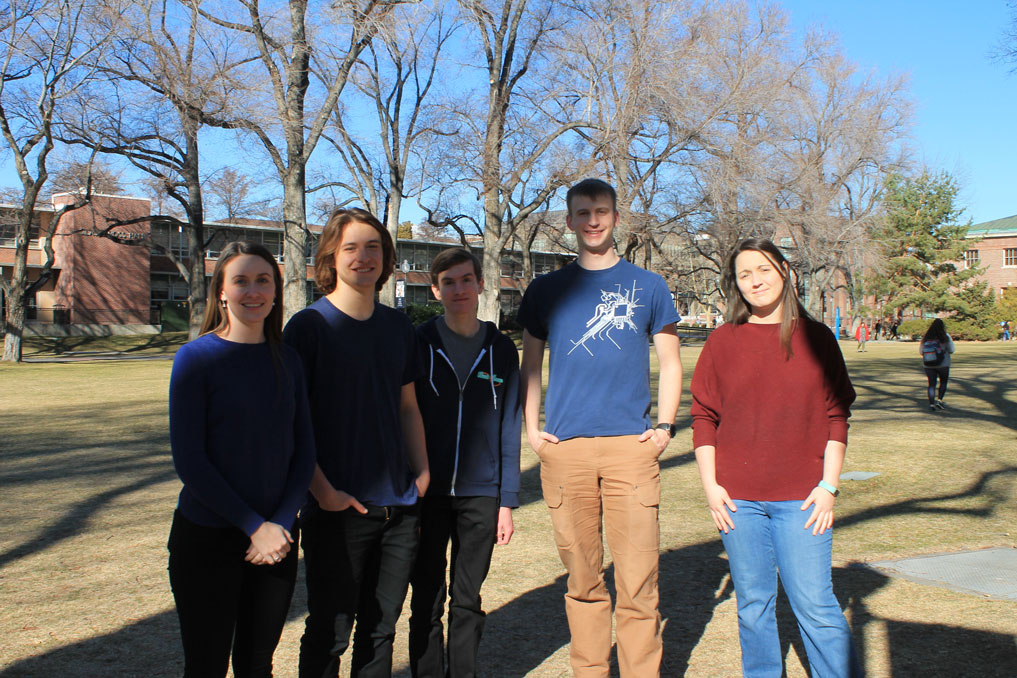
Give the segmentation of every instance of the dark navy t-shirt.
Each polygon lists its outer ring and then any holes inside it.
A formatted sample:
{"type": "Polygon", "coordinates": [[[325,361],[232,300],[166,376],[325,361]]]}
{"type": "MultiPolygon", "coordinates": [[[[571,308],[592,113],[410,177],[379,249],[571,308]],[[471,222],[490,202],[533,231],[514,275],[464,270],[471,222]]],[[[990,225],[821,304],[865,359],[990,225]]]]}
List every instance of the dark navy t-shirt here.
{"type": "Polygon", "coordinates": [[[415,345],[416,337],[411,321],[404,313],[379,304],[370,318],[362,321],[352,318],[338,309],[325,297],[292,316],[284,331],[284,342],[295,348],[303,361],[317,450],[317,463],[333,488],[349,493],[363,503],[379,506],[407,506],[416,503],[417,492],[404,444],[400,418],[401,386],[413,383],[418,376],[415,345]]]}
{"type": "Polygon", "coordinates": [[[535,279],[526,290],[518,316],[520,323],[533,337],[548,341],[550,354],[548,386],[545,403],[546,430],[562,440],[578,437],[629,435],[641,433],[652,426],[649,415],[650,401],[649,341],[652,335],[680,320],[665,282],[661,276],[621,260],[609,269],[587,271],[575,263],[535,279]]]}

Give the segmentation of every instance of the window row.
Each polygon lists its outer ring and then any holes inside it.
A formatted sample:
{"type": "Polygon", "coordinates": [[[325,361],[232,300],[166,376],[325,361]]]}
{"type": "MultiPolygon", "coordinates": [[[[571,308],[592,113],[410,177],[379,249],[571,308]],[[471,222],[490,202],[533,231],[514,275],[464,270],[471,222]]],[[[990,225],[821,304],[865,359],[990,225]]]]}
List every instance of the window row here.
{"type": "MultiPolygon", "coordinates": [[[[1002,266],[1009,266],[1017,267],[1017,248],[1005,248],[1002,252],[1002,266]]],[[[979,266],[981,262],[979,250],[972,249],[966,251],[964,256],[966,268],[971,268],[979,266]]]]}

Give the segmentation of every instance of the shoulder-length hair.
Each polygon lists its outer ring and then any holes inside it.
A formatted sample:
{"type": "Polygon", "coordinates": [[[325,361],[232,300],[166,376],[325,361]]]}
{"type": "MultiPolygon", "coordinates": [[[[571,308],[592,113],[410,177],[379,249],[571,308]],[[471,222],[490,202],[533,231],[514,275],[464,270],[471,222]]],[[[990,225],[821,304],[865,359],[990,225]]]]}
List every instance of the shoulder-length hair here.
{"type": "Polygon", "coordinates": [[[220,299],[224,283],[225,268],[232,259],[244,254],[260,257],[270,265],[275,286],[273,306],[265,320],[264,329],[266,341],[270,344],[280,344],[282,340],[283,296],[283,286],[278,264],[267,248],[260,244],[244,241],[229,242],[222,250],[213,271],[209,284],[205,314],[200,333],[205,334],[211,332],[220,333],[229,327],[229,317],[220,299]]]}
{"type": "Polygon", "coordinates": [[[928,341],[931,339],[935,339],[945,344],[947,340],[947,333],[945,328],[945,324],[942,319],[936,318],[931,323],[927,331],[923,337],[922,342],[928,341]]]}
{"type": "Polygon", "coordinates": [[[743,297],[737,285],[736,257],[744,251],[755,251],[767,258],[780,275],[783,282],[783,290],[780,298],[782,313],[780,325],[780,342],[788,360],[792,355],[791,338],[800,318],[809,319],[808,314],[798,299],[790,265],[782,253],[771,241],[761,238],[747,238],[739,242],[728,255],[722,275],[721,283],[726,302],[725,320],[736,325],[747,323],[751,314],[751,306],[743,297]]]}
{"type": "Polygon", "coordinates": [[[335,290],[337,283],[337,276],[335,264],[335,254],[341,243],[345,227],[352,222],[359,222],[370,226],[378,232],[382,242],[382,272],[376,284],[376,290],[380,291],[394,270],[396,256],[394,243],[390,233],[373,214],[366,210],[358,208],[342,208],[334,211],[327,222],[318,241],[318,246],[315,256],[315,281],[321,293],[328,294],[335,290]]]}

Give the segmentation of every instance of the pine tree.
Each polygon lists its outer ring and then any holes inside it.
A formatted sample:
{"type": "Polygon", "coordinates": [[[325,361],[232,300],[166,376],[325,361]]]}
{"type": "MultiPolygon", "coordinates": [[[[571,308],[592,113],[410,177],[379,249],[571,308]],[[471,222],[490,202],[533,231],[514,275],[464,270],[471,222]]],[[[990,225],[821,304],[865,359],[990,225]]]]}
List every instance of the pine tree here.
{"type": "Polygon", "coordinates": [[[947,313],[958,320],[986,321],[994,300],[987,293],[987,283],[973,279],[982,271],[975,266],[960,268],[959,264],[974,241],[965,238],[971,222],[961,223],[963,209],[956,204],[958,186],[948,172],[931,173],[926,171],[912,178],[896,174],[888,179],[884,196],[885,216],[875,235],[881,247],[885,263],[881,271],[869,277],[867,286],[887,310],[908,309],[925,313],[947,313]]]}

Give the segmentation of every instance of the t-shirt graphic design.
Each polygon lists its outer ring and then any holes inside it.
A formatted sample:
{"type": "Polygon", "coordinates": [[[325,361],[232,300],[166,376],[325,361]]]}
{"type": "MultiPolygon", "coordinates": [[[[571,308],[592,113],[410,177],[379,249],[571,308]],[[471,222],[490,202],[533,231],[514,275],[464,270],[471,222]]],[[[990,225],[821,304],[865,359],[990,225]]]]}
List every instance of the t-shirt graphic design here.
{"type": "Polygon", "coordinates": [[[645,306],[638,303],[639,299],[635,293],[640,290],[634,279],[631,289],[622,294],[622,284],[616,284],[616,291],[608,291],[601,288],[601,302],[596,307],[595,313],[586,323],[587,329],[578,341],[571,339],[572,347],[567,353],[570,354],[581,346],[591,356],[595,355],[586,342],[609,340],[618,350],[622,348],[611,338],[611,331],[616,329],[623,330],[627,328],[634,332],[639,331],[633,320],[636,309],[645,306]]]}

